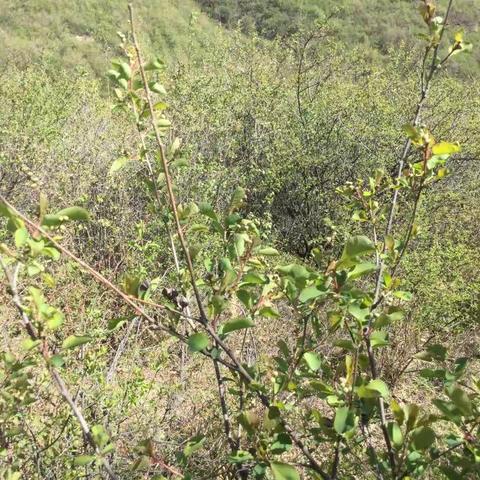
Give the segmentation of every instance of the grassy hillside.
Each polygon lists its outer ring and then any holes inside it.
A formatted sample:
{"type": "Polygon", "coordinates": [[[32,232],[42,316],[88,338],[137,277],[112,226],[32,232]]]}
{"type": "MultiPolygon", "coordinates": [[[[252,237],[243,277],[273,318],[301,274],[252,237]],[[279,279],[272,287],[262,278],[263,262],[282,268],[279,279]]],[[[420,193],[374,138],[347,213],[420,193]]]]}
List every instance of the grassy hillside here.
{"type": "MultiPolygon", "coordinates": [[[[18,65],[24,65],[33,60],[41,59],[50,63],[54,66],[61,66],[67,70],[76,67],[93,71],[98,74],[103,74],[112,56],[116,53],[119,40],[116,32],[128,30],[127,0],[108,0],[104,1],[86,0],[79,2],[73,2],[66,0],[28,0],[20,2],[15,0],[0,0],[0,62],[13,61],[18,65]]],[[[219,28],[204,15],[194,15],[192,20],[192,14],[199,11],[198,5],[191,0],[150,0],[135,2],[138,19],[144,42],[149,48],[170,61],[183,56],[189,50],[191,40],[198,47],[203,35],[210,35],[219,28]],[[192,28],[196,30],[196,35],[191,35],[192,28]]]]}

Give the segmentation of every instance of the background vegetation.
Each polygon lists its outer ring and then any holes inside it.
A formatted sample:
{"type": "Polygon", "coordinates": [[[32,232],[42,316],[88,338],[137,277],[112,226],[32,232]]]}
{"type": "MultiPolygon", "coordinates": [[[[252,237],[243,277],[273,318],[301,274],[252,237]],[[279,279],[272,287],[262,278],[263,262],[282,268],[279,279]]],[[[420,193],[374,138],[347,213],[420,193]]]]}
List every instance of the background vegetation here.
{"type": "MultiPolygon", "coordinates": [[[[463,149],[448,160],[449,175],[430,172],[436,178],[417,202],[415,184],[401,193],[395,225],[396,253],[384,260],[390,269],[410,227],[413,233],[385,308],[405,311],[379,330],[388,334],[388,347],[376,350],[382,380],[406,414],[388,407],[388,422],[397,422],[405,438],[395,451],[406,470],[390,473],[378,408],[360,396],[352,407],[353,389],[374,380],[367,367],[352,381],[348,361],[365,358],[361,318],[354,348],[345,343],[353,332],[332,328],[332,311],[357,324],[346,303],[371,304],[375,273],[345,281],[340,267],[336,281],[347,282],[341,299],[328,283],[332,266],[353,236],[371,234],[371,223],[344,185],[385,171],[385,179],[394,178],[405,137],[404,124],[411,122],[418,102],[425,40],[417,38],[426,26],[412,1],[200,1],[160,0],[135,3],[140,44],[146,58],[161,58],[164,63],[147,74],[166,89],[157,90],[158,115],[165,113],[173,127],[163,132],[181,217],[204,301],[214,326],[251,315],[255,325],[226,336],[230,347],[257,381],[273,385],[287,362],[292,376],[271,396],[312,447],[330,475],[335,450],[343,457],[335,478],[477,478],[479,453],[478,420],[478,327],[480,283],[478,272],[480,211],[478,178],[480,86],[477,80],[479,52],[455,56],[436,74],[420,118],[438,141],[458,141],[463,149]],[[242,287],[251,292],[268,277],[275,287],[265,295],[267,311],[253,306],[227,282],[226,256],[240,276],[251,273],[262,279],[242,287]],[[238,234],[258,250],[269,244],[279,255],[238,254],[238,234]],[[329,296],[292,300],[289,284],[298,289],[323,287],[329,296]],[[419,433],[435,423],[435,437],[425,448],[417,446],[419,433]],[[225,232],[216,230],[213,214],[203,218],[207,203],[225,222],[225,232]],[[421,413],[408,428],[396,416],[408,415],[416,404],[421,413]],[[341,428],[332,424],[346,404],[353,412],[341,428]],[[360,436],[367,416],[371,416],[370,446],[360,436]],[[440,398],[451,417],[430,402],[440,398]],[[459,403],[455,387],[466,393],[459,403]]],[[[20,259],[24,267],[19,286],[23,306],[31,316],[52,306],[62,312],[62,326],[43,332],[57,367],[89,424],[96,426],[91,443],[57,389],[38,347],[25,341],[5,274],[0,315],[1,340],[0,395],[0,477],[6,479],[104,478],[103,460],[107,460],[120,478],[240,478],[245,464],[251,478],[322,478],[308,464],[286,430],[270,425],[269,410],[241,378],[222,366],[228,407],[241,448],[231,452],[218,399],[217,362],[190,349],[130,309],[68,256],[56,261],[54,251],[38,252],[15,232],[24,227],[10,218],[1,224],[2,259],[20,259]],[[62,348],[72,335],[89,337],[75,348],[62,348]],[[43,300],[32,294],[31,287],[43,290],[43,300]]],[[[89,211],[89,221],[64,224],[53,230],[65,246],[132,297],[182,309],[171,289],[186,297],[195,315],[198,309],[163,185],[164,175],[147,112],[139,121],[118,85],[118,74],[106,74],[112,58],[127,60],[138,77],[124,2],[4,1],[0,2],[0,194],[32,219],[74,205],[89,211]],[[171,239],[178,250],[180,266],[172,260],[171,239]]],[[[444,56],[461,26],[468,41],[476,42],[480,13],[473,0],[455,0],[448,31],[439,53],[444,56]]],[[[185,336],[193,333],[184,318],[143,305],[158,324],[167,324],[185,336]]],[[[374,194],[383,231],[393,187],[386,179],[374,194]]],[[[414,166],[420,152],[412,147],[405,161],[414,166]]],[[[139,84],[131,89],[144,102],[139,84]]],[[[439,2],[438,11],[443,15],[447,2],[439,2]]],[[[28,239],[40,242],[29,228],[28,239]]]]}

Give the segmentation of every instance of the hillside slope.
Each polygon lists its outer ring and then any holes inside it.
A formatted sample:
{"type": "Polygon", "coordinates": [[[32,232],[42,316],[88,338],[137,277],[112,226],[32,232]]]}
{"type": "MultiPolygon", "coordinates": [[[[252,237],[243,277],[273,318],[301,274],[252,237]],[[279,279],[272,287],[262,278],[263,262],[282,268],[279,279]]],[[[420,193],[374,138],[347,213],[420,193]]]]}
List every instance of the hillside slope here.
{"type": "MultiPolygon", "coordinates": [[[[328,18],[328,24],[332,29],[335,36],[347,45],[363,45],[374,53],[385,53],[388,49],[398,47],[399,43],[412,41],[412,34],[422,31],[422,20],[417,10],[419,2],[415,0],[197,0],[202,10],[228,28],[240,28],[247,33],[255,32],[267,38],[284,37],[292,34],[300,29],[309,28],[318,18],[322,21],[328,18]]],[[[480,8],[477,0],[454,0],[452,9],[451,24],[461,26],[475,45],[479,43],[480,8]]],[[[480,51],[475,49],[474,54],[461,62],[463,74],[479,73],[480,51]]],[[[437,1],[439,11],[444,11],[447,3],[445,0],[437,1]]]]}
{"type": "MultiPolygon", "coordinates": [[[[169,62],[184,58],[192,48],[199,49],[204,39],[220,32],[222,27],[239,28],[247,34],[256,32],[267,38],[288,36],[302,28],[308,28],[316,19],[329,17],[328,22],[336,38],[348,45],[364,45],[376,56],[412,37],[411,33],[421,30],[422,21],[415,8],[417,2],[410,0],[237,0],[136,0],[135,5],[140,29],[146,45],[169,62]]],[[[68,70],[77,66],[82,70],[91,70],[101,76],[117,50],[118,38],[115,32],[128,30],[127,0],[119,0],[70,2],[66,0],[0,0],[0,63],[11,62],[21,66],[40,59],[56,67],[60,66],[68,70]]],[[[475,0],[455,0],[451,23],[462,25],[472,43],[479,44],[480,11],[475,0]]],[[[473,55],[461,60],[462,72],[468,75],[479,73],[480,49],[475,49],[473,55]]]]}
{"type": "MultiPolygon", "coordinates": [[[[69,69],[77,67],[103,74],[112,56],[116,53],[119,41],[116,31],[128,31],[127,0],[110,0],[106,1],[86,0],[79,2],[73,2],[66,0],[0,0],[0,63],[12,61],[18,65],[24,65],[40,59],[48,62],[54,67],[69,69]]],[[[139,29],[146,45],[164,58],[170,61],[183,56],[189,49],[192,41],[197,48],[203,36],[212,35],[215,30],[220,30],[207,16],[199,14],[199,6],[193,0],[143,0],[135,2],[139,29]],[[193,28],[196,35],[190,35],[193,28]],[[192,25],[192,12],[194,21],[192,25]]]]}

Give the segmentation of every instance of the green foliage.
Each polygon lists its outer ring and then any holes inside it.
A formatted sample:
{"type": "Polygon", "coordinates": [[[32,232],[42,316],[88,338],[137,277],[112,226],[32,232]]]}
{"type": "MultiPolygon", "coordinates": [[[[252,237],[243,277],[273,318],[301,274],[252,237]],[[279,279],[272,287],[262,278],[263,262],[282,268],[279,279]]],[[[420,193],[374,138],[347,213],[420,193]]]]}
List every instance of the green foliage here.
{"type": "MultiPolygon", "coordinates": [[[[450,118],[464,103],[461,83],[444,77],[429,85],[454,53],[471,49],[458,34],[449,48],[436,49],[445,25],[427,0],[421,13],[425,24],[421,101],[413,93],[417,84],[410,55],[398,54],[384,68],[371,62],[358,50],[339,56],[342,46],[321,37],[305,44],[304,32],[298,32],[285,43],[243,38],[235,33],[223,43],[206,44],[201,56],[171,74],[157,56],[141,64],[126,35],[108,74],[115,102],[111,113],[96,92],[97,84],[60,76],[39,95],[16,88],[17,79],[38,88],[43,77],[13,70],[2,86],[8,99],[2,107],[9,115],[2,125],[1,155],[16,162],[2,162],[0,259],[5,287],[5,341],[1,347],[0,446],[2,477],[90,476],[117,478],[209,478],[220,472],[223,477],[285,480],[353,478],[474,478],[479,472],[480,385],[475,376],[478,352],[447,347],[429,322],[440,312],[447,323],[466,313],[463,329],[476,317],[477,305],[468,300],[479,290],[473,266],[478,255],[476,222],[459,234],[456,219],[444,219],[445,211],[431,216],[432,204],[457,200],[455,174],[466,154],[475,155],[477,146],[463,145],[476,126],[475,113],[459,114],[453,129],[450,118]],[[444,300],[430,286],[454,283],[449,275],[460,283],[444,300]],[[450,233],[448,239],[421,233],[419,222],[450,233]],[[74,117],[78,135],[70,139],[63,125],[74,117]],[[101,157],[101,164],[85,166],[81,159],[94,153],[101,157]],[[329,73],[321,85],[312,86],[319,73],[319,61],[329,73]],[[67,146],[80,138],[86,141],[81,151],[67,146]],[[108,121],[112,125],[104,139],[97,130],[108,121]],[[470,263],[460,271],[454,269],[464,254],[470,263]],[[78,117],[85,100],[96,108],[78,117]],[[393,172],[397,151],[403,151],[398,172],[393,172]],[[401,131],[416,107],[420,113],[401,131]],[[441,273],[445,260],[455,273],[441,273]],[[426,90],[437,91],[426,106],[426,90]],[[22,197],[25,184],[34,195],[22,197]],[[20,163],[23,173],[19,180],[15,168],[20,163]],[[101,261],[110,254],[114,266],[101,261]]],[[[476,213],[474,200],[463,208],[476,213]]]]}
{"type": "MultiPolygon", "coordinates": [[[[229,28],[240,28],[244,34],[256,33],[269,39],[292,36],[305,29],[309,29],[316,24],[328,21],[337,38],[347,45],[356,45],[361,44],[363,49],[368,50],[372,56],[385,53],[402,43],[413,44],[408,31],[412,27],[421,28],[422,20],[408,0],[401,0],[394,2],[383,0],[364,0],[360,2],[347,0],[197,0],[203,10],[210,16],[229,28]]],[[[468,21],[472,31],[476,31],[480,18],[471,0],[456,0],[454,7],[457,11],[453,14],[461,24],[464,19],[462,12],[469,12],[468,21]]],[[[454,41],[451,49],[453,55],[472,50],[472,43],[463,41],[462,30],[452,34],[454,41]]],[[[468,74],[475,73],[479,52],[475,52],[477,62],[463,61],[461,69],[468,74]]],[[[478,35],[474,33],[474,43],[478,41],[478,35]]],[[[435,25],[438,34],[440,25],[435,25]]]]}

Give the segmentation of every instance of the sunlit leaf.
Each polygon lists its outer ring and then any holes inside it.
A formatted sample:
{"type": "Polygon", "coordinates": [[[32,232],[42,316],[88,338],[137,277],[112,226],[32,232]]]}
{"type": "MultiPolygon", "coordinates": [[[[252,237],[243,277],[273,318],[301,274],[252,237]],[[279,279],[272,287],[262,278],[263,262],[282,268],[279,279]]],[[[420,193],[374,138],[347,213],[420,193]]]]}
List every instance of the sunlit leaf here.
{"type": "Polygon", "coordinates": [[[197,332],[197,333],[190,335],[188,339],[188,345],[191,351],[194,352],[198,352],[206,348],[209,344],[209,338],[205,333],[201,332],[197,332]]]}
{"type": "Polygon", "coordinates": [[[318,354],[314,352],[305,352],[303,356],[303,358],[306,363],[311,370],[316,371],[320,369],[321,365],[321,360],[318,354]]]}
{"type": "Polygon", "coordinates": [[[62,344],[62,348],[65,349],[72,349],[79,346],[83,345],[93,340],[92,337],[88,336],[83,336],[71,335],[64,340],[62,344]]]}
{"type": "Polygon", "coordinates": [[[294,467],[285,463],[271,462],[270,465],[274,479],[275,480],[300,480],[300,476],[294,467]]]}
{"type": "Polygon", "coordinates": [[[130,159],[126,156],[122,156],[115,160],[112,164],[109,170],[109,173],[112,174],[120,170],[128,163],[130,159]]]}
{"type": "Polygon", "coordinates": [[[221,333],[226,334],[230,333],[237,330],[249,328],[253,327],[254,323],[249,318],[242,317],[229,321],[225,323],[221,326],[221,333]]]}
{"type": "Polygon", "coordinates": [[[457,143],[440,142],[440,143],[435,144],[432,148],[432,153],[435,155],[448,155],[460,152],[461,148],[459,144],[457,143]]]}

